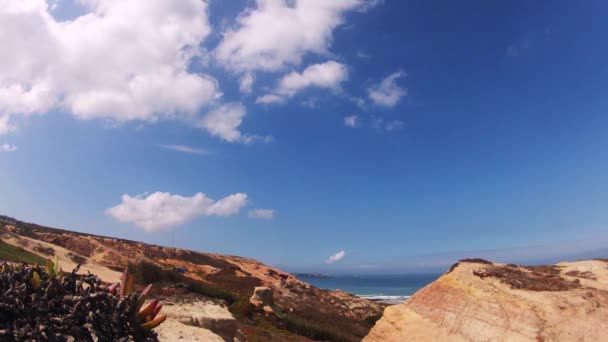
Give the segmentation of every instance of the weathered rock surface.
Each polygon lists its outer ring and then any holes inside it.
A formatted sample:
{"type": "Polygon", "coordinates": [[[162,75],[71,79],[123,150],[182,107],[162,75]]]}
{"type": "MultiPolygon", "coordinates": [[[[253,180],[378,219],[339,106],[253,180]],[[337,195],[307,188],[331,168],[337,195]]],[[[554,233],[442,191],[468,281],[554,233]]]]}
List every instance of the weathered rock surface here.
{"type": "Polygon", "coordinates": [[[209,330],[229,341],[233,341],[238,335],[238,322],[228,310],[226,307],[220,306],[213,303],[207,303],[203,301],[196,301],[189,303],[183,303],[171,305],[164,305],[162,311],[168,318],[185,325],[209,330]]]}
{"type": "Polygon", "coordinates": [[[516,265],[493,264],[482,260],[460,261],[448,272],[401,304],[386,308],[384,314],[364,340],[368,342],[442,341],[604,341],[608,335],[608,262],[597,260],[559,263],[553,266],[523,267],[516,265]]]}
{"type": "Polygon", "coordinates": [[[160,341],[172,341],[195,342],[225,342],[225,339],[209,330],[203,328],[185,325],[172,318],[168,318],[165,322],[155,329],[158,334],[160,341]]]}
{"type": "Polygon", "coordinates": [[[257,306],[265,307],[266,306],[272,307],[274,304],[273,296],[273,292],[271,288],[267,287],[255,287],[254,292],[250,300],[251,303],[257,306]]]}

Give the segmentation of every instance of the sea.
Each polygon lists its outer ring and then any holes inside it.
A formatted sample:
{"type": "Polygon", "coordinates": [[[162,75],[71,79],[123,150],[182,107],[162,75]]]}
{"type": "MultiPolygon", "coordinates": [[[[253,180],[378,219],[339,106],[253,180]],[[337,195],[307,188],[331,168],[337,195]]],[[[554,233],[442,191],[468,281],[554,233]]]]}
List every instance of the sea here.
{"type": "Polygon", "coordinates": [[[319,288],[333,290],[339,289],[363,298],[390,304],[397,304],[407,299],[417,291],[437,279],[441,274],[412,274],[410,275],[371,275],[349,276],[315,277],[300,276],[299,279],[309,283],[319,288]]]}

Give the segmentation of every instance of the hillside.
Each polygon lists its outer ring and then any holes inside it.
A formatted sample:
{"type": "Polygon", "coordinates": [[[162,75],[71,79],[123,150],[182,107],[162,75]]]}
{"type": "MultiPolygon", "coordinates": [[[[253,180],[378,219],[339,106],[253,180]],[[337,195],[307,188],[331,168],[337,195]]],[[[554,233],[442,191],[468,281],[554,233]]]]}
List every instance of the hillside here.
{"type": "Polygon", "coordinates": [[[4,217],[0,221],[0,238],[3,243],[16,247],[21,253],[46,258],[57,256],[64,270],[70,270],[78,264],[82,264],[80,272],[92,272],[107,282],[117,282],[121,271],[128,267],[140,272],[140,276],[156,283],[166,291],[180,293],[179,284],[186,283],[187,287],[215,302],[220,301],[238,321],[238,329],[246,338],[261,341],[307,341],[311,338],[338,341],[357,341],[364,337],[382,311],[382,305],[339,291],[321,290],[297,279],[292,275],[249,258],[205,253],[175,248],[150,245],[144,243],[108,237],[97,236],[41,226],[4,217]],[[272,289],[274,304],[270,310],[262,311],[252,308],[249,302],[255,287],[267,287],[272,289]],[[174,266],[186,268],[183,274],[173,271],[174,266]]]}
{"type": "Polygon", "coordinates": [[[518,265],[493,263],[480,259],[461,261],[453,266],[451,270],[418,292],[402,304],[388,307],[364,342],[445,341],[604,341],[608,332],[608,262],[601,260],[566,262],[550,266],[525,267],[518,265]]]}

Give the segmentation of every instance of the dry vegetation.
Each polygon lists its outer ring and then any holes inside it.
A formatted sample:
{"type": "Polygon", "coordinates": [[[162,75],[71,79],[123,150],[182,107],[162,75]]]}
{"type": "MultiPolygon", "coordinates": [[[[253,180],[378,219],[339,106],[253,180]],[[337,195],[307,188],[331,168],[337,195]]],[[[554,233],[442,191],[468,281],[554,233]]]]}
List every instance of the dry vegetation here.
{"type": "Polygon", "coordinates": [[[493,277],[508,285],[512,288],[533,291],[565,291],[581,287],[580,281],[576,278],[573,282],[560,276],[559,268],[555,266],[536,266],[520,267],[498,266],[492,265],[486,267],[482,270],[473,272],[474,275],[483,279],[487,277],[493,277]]]}

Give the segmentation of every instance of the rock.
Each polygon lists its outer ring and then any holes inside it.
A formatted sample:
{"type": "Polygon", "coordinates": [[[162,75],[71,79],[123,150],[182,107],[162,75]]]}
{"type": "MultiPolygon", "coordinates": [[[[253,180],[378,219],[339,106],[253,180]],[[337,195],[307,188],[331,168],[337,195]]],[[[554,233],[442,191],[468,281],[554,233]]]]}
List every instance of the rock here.
{"type": "Polygon", "coordinates": [[[516,265],[495,264],[476,260],[458,262],[451,270],[401,304],[387,307],[383,315],[363,341],[368,342],[451,341],[598,341],[608,336],[608,266],[606,262],[594,260],[558,264],[553,266],[533,267],[526,268],[516,265]]]}
{"type": "Polygon", "coordinates": [[[154,329],[158,334],[160,341],[172,341],[179,340],[191,342],[224,342],[225,339],[209,330],[203,328],[191,326],[187,326],[169,317],[163,324],[154,329]]]}
{"type": "Polygon", "coordinates": [[[224,307],[210,303],[200,302],[195,302],[184,304],[178,304],[170,306],[164,306],[162,311],[167,317],[185,325],[207,329],[229,341],[233,341],[235,337],[239,335],[238,330],[238,323],[229,311],[224,307]]]}
{"type": "Polygon", "coordinates": [[[254,292],[251,298],[250,297],[250,302],[257,306],[267,307],[265,306],[271,307],[274,305],[273,292],[271,288],[267,287],[255,287],[254,292]]]}

